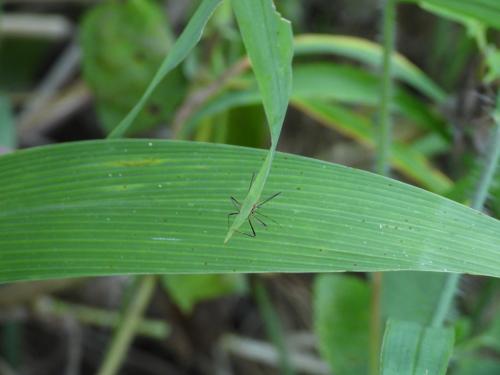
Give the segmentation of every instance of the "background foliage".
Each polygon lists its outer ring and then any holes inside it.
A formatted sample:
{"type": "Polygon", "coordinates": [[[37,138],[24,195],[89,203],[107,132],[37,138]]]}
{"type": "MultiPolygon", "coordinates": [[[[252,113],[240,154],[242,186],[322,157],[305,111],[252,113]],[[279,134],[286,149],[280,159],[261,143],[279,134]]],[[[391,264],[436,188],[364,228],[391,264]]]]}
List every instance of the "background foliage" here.
{"type": "Polygon", "coordinates": [[[499,49],[500,7],[495,0],[448,1],[440,0],[367,2],[276,0],[277,14],[270,1],[102,1],[20,2],[4,0],[0,17],[0,153],[0,178],[0,281],[49,280],[42,282],[5,284],[0,288],[1,334],[0,368],[15,373],[51,373],[63,367],[66,373],[228,373],[443,374],[496,374],[499,370],[498,307],[500,183],[497,160],[500,149],[499,49]],[[147,275],[80,280],[78,276],[147,275]],[[281,194],[256,210],[254,205],[277,192],[281,194]],[[55,331],[59,345],[49,345],[49,331],[55,331]],[[373,170],[375,163],[385,178],[362,170],[373,170]],[[38,357],[30,347],[47,347],[38,357]],[[344,272],[307,276],[303,272],[344,272]],[[459,276],[459,272],[491,277],[459,276]],[[230,195],[243,204],[231,204],[230,195]],[[298,272],[283,276],[271,272],[298,272]]]}

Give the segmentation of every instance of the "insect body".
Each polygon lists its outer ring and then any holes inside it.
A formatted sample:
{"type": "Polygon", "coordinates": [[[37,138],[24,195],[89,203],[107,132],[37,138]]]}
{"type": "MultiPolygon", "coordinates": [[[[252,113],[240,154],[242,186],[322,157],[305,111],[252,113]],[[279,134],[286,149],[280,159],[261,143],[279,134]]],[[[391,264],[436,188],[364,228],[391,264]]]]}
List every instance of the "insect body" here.
{"type": "MultiPolygon", "coordinates": [[[[282,192],[278,192],[260,202],[253,205],[251,210],[247,218],[249,224],[251,229],[252,233],[238,232],[251,237],[255,237],[256,233],[251,219],[254,219],[260,224],[265,227],[267,227],[267,225],[262,218],[268,219],[274,222],[277,222],[269,217],[257,211],[261,207],[266,203],[278,196],[282,192]]],[[[230,198],[237,211],[228,214],[228,228],[229,226],[229,221],[230,217],[239,214],[241,208],[241,204],[235,197],[231,196],[230,198]]],[[[252,179],[250,183],[249,191],[254,181],[255,174],[253,174],[252,179]]]]}

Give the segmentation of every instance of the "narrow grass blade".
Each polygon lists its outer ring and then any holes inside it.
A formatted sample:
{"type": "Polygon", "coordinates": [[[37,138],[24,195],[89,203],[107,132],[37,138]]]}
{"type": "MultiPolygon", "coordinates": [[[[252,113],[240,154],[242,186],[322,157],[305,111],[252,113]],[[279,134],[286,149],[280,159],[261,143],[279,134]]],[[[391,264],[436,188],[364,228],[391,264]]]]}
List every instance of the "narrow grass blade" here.
{"type": "Polygon", "coordinates": [[[12,116],[12,111],[10,102],[7,97],[0,94],[0,154],[11,151],[16,148],[17,144],[16,139],[16,133],[14,120],[12,116]]]}
{"type": "Polygon", "coordinates": [[[470,22],[477,22],[500,30],[500,3],[496,0],[470,0],[466,1],[444,0],[418,0],[419,4],[425,9],[435,12],[440,15],[443,15],[453,20],[462,22],[467,26],[471,26],[470,22]]]}
{"type": "MultiPolygon", "coordinates": [[[[349,36],[315,34],[305,34],[295,38],[295,56],[315,54],[319,55],[329,53],[335,54],[353,59],[376,68],[379,68],[382,57],[382,49],[380,45],[365,39],[349,36]]],[[[417,89],[438,103],[442,102],[446,99],[447,94],[421,70],[404,56],[395,52],[392,56],[393,73],[395,78],[399,79],[417,89]]]]}
{"type": "MultiPolygon", "coordinates": [[[[323,101],[303,100],[297,99],[293,101],[293,105],[323,124],[357,140],[359,142],[371,148],[375,148],[374,131],[371,121],[364,117],[335,104],[330,104],[323,101]]],[[[418,183],[432,191],[441,193],[447,191],[451,186],[451,180],[430,164],[425,156],[410,146],[399,142],[393,142],[391,156],[391,160],[395,168],[418,183]]]]}
{"type": "Polygon", "coordinates": [[[109,135],[108,138],[119,138],[123,137],[155,89],[166,75],[179,64],[183,61],[188,54],[200,39],[204,28],[208,20],[222,0],[203,0],[199,7],[191,18],[188,24],[183,32],[174,44],[172,48],[160,67],[146,90],[140,99],[128,114],[109,135]]]}
{"type": "MultiPolygon", "coordinates": [[[[364,105],[372,107],[376,106],[378,102],[379,88],[378,78],[373,74],[364,71],[359,68],[331,63],[305,63],[295,65],[293,71],[293,82],[292,99],[336,100],[348,104],[364,105]]],[[[395,113],[400,114],[422,129],[437,133],[447,140],[451,139],[447,125],[443,119],[418,99],[401,88],[397,88],[395,92],[394,99],[391,108],[395,113]]],[[[183,137],[190,133],[199,121],[203,118],[237,106],[259,103],[261,99],[257,89],[251,80],[247,80],[246,85],[238,91],[233,90],[225,92],[208,102],[188,120],[182,133],[183,137]]]]}
{"type": "Polygon", "coordinates": [[[287,108],[292,86],[292,70],[291,66],[293,55],[293,37],[290,23],[278,14],[271,0],[240,0],[232,3],[243,40],[256,77],[271,135],[271,144],[268,154],[260,168],[247,195],[243,201],[239,212],[232,223],[224,240],[226,244],[232,236],[247,220],[254,206],[259,200],[270,172],[273,159],[287,108]]]}

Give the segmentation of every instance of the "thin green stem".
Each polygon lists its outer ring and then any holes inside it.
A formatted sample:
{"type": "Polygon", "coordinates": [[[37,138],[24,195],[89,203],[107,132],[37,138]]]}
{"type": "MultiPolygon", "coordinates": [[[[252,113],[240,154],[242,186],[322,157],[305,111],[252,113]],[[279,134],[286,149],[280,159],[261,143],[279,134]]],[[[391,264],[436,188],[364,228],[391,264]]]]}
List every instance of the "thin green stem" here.
{"type": "MultiPolygon", "coordinates": [[[[491,140],[485,160],[483,169],[476,188],[472,196],[471,207],[477,210],[482,210],[484,204],[487,198],[489,188],[499,164],[500,154],[500,92],[497,96],[497,104],[493,116],[495,123],[492,133],[491,140]]],[[[460,279],[460,274],[450,274],[447,279],[434,315],[432,321],[432,326],[437,327],[442,326],[451,307],[457,290],[460,279]]]]}
{"type": "Polygon", "coordinates": [[[445,321],[447,315],[451,308],[453,301],[455,295],[457,290],[460,278],[460,274],[457,273],[449,274],[445,281],[443,289],[437,306],[431,321],[431,327],[439,327],[443,325],[445,321]]]}
{"type": "Polygon", "coordinates": [[[379,358],[381,339],[382,328],[381,305],[381,298],[382,278],[383,274],[380,272],[376,272],[372,274],[371,284],[372,288],[370,308],[371,309],[370,320],[370,343],[369,341],[370,349],[369,357],[370,365],[370,374],[375,375],[379,374],[379,358]]]}
{"type": "Polygon", "coordinates": [[[396,29],[396,4],[397,0],[385,0],[383,16],[383,51],[381,71],[381,82],[380,97],[378,119],[377,144],[376,172],[382,175],[388,175],[390,169],[389,162],[392,138],[392,123],[390,111],[393,91],[392,72],[392,61],[391,57],[394,53],[394,49],[396,29]]]}
{"type": "Polygon", "coordinates": [[[283,331],[276,312],[273,307],[269,296],[262,282],[257,275],[253,278],[254,293],[261,315],[263,319],[268,336],[275,346],[279,354],[280,365],[281,373],[287,375],[293,375],[294,373],[292,365],[291,366],[288,350],[284,338],[283,331]]]}
{"type": "MultiPolygon", "coordinates": [[[[394,51],[396,28],[396,8],[397,0],[385,0],[384,3],[382,24],[383,46],[383,51],[381,67],[381,74],[380,97],[377,128],[376,134],[377,140],[377,149],[375,171],[379,174],[388,176],[390,172],[390,153],[392,145],[392,121],[390,112],[391,108],[393,87],[392,76],[392,56],[394,51]]],[[[380,301],[382,282],[382,273],[374,273],[372,279],[371,319],[370,330],[370,374],[377,375],[379,371],[379,357],[381,338],[381,310],[380,301]]]]}
{"type": "Polygon", "coordinates": [[[149,301],[153,291],[155,283],[155,277],[149,275],[138,278],[131,295],[131,299],[125,309],[121,320],[109,346],[103,362],[97,374],[100,375],[111,375],[117,373],[121,365],[133,338],[136,330],[142,318],[142,315],[149,301]]]}
{"type": "MultiPolygon", "coordinates": [[[[40,315],[71,316],[80,323],[110,328],[117,328],[120,322],[120,313],[116,311],[112,311],[88,306],[70,303],[48,297],[43,297],[38,299],[35,305],[36,310],[40,315]]],[[[141,319],[138,323],[136,331],[137,334],[160,340],[166,339],[170,329],[167,323],[161,320],[145,319],[141,319]]]]}

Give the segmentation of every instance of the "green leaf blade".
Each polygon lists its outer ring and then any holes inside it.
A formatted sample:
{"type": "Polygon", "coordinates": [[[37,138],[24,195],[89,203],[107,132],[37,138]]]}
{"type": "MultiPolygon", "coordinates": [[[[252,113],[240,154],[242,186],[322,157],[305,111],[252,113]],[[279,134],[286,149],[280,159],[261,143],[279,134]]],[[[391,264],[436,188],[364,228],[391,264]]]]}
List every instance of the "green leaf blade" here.
{"type": "Polygon", "coordinates": [[[290,272],[378,271],[401,270],[456,272],[500,277],[500,222],[479,212],[420,189],[373,174],[298,156],[278,153],[265,192],[266,196],[281,190],[280,197],[266,205],[262,212],[280,223],[258,228],[256,238],[237,234],[229,245],[221,245],[227,230],[227,215],[232,209],[228,196],[243,197],[248,189],[248,177],[267,154],[261,150],[202,143],[147,140],[115,140],[71,143],[23,150],[0,157],[0,265],[0,281],[120,274],[175,273],[290,272]]]}
{"type": "Polygon", "coordinates": [[[429,374],[444,375],[446,371],[452,352],[454,341],[454,335],[452,330],[448,328],[426,328],[414,322],[408,322],[390,319],[387,323],[382,349],[381,358],[381,375],[402,375],[429,374]]]}
{"type": "Polygon", "coordinates": [[[346,275],[318,275],[315,280],[314,293],[315,332],[318,339],[319,351],[328,362],[333,373],[346,374],[366,374],[368,370],[369,336],[370,304],[370,287],[361,279],[346,275]]]}
{"type": "MultiPolygon", "coordinates": [[[[351,58],[377,68],[380,66],[382,57],[382,49],[380,45],[364,39],[356,37],[339,35],[305,34],[295,38],[295,54],[298,56],[303,55],[332,53],[351,58]]],[[[419,90],[432,99],[437,102],[443,102],[447,95],[444,91],[423,72],[405,57],[399,53],[395,53],[392,57],[393,73],[395,77],[411,85],[419,90]]]]}
{"type": "Polygon", "coordinates": [[[240,0],[232,3],[244,44],[251,62],[253,71],[256,77],[271,135],[271,144],[269,152],[261,166],[246,196],[225,237],[224,241],[225,245],[233,235],[247,220],[250,225],[251,216],[258,203],[270,172],[276,148],[287,108],[292,86],[292,77],[293,39],[291,24],[277,13],[271,0],[240,0]]]}

